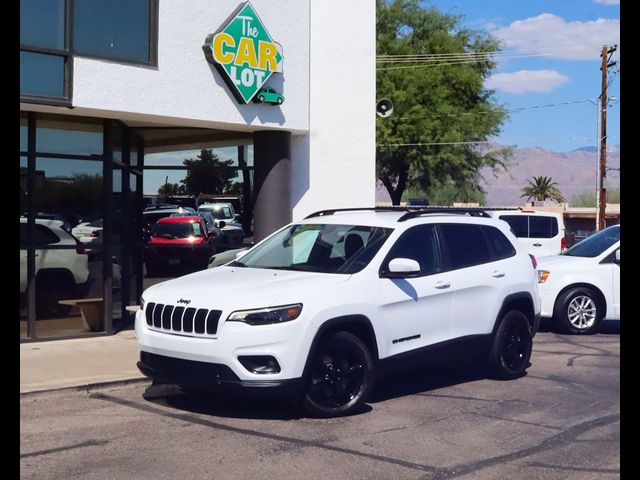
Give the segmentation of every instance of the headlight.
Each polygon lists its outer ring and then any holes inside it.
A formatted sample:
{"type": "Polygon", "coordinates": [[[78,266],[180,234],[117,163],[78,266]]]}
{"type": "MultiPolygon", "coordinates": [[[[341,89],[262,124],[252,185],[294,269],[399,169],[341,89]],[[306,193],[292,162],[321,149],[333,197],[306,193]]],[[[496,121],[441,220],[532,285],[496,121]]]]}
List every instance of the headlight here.
{"type": "Polygon", "coordinates": [[[236,311],[231,313],[226,321],[237,321],[246,323],[250,325],[263,325],[280,323],[290,321],[295,319],[300,315],[302,308],[302,304],[287,305],[267,308],[236,311]]]}
{"type": "Polygon", "coordinates": [[[540,283],[541,284],[546,282],[551,272],[546,270],[538,270],[538,283],[540,283]]]}

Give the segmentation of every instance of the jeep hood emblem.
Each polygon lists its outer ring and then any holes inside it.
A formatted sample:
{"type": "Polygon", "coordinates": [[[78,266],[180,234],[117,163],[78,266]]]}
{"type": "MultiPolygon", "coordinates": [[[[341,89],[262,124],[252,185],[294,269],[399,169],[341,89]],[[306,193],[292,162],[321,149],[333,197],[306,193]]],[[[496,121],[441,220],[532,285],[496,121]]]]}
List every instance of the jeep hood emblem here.
{"type": "Polygon", "coordinates": [[[181,298],[177,301],[177,303],[181,303],[187,305],[191,303],[191,301],[190,300],[186,300],[181,298]]]}

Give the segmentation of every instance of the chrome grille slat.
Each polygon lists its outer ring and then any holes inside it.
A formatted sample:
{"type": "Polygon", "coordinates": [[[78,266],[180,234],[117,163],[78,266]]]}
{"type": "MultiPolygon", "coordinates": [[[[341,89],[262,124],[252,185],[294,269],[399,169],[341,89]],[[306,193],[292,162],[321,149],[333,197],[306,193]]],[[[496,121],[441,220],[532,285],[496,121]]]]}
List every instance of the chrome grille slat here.
{"type": "Polygon", "coordinates": [[[211,309],[199,308],[160,304],[150,302],[145,307],[144,313],[147,325],[152,329],[164,333],[188,335],[195,337],[210,337],[216,335],[222,311],[211,309]]]}

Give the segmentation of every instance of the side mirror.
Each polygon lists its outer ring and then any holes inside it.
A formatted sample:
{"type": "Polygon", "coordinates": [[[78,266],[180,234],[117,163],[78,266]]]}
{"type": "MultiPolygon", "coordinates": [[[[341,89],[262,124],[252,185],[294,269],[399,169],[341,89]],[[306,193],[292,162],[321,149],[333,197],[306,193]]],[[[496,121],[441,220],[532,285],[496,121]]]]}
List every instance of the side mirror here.
{"type": "Polygon", "coordinates": [[[615,253],[615,263],[620,263],[620,249],[617,249],[615,253]]]}
{"type": "Polygon", "coordinates": [[[226,222],[222,220],[220,222],[219,220],[218,228],[222,229],[223,228],[226,226],[226,222]]]}
{"type": "Polygon", "coordinates": [[[419,275],[421,268],[419,263],[414,260],[406,258],[394,258],[389,262],[387,271],[382,272],[381,276],[388,278],[399,278],[414,277],[419,275]]]}

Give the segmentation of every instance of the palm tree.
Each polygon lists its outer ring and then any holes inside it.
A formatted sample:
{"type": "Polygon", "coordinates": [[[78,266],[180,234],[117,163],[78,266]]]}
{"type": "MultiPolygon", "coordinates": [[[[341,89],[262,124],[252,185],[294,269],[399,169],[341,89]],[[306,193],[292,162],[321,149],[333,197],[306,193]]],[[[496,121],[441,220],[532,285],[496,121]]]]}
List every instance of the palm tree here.
{"type": "Polygon", "coordinates": [[[529,182],[527,186],[523,188],[521,197],[527,197],[527,201],[532,198],[538,201],[543,201],[548,199],[556,201],[563,204],[566,200],[557,187],[557,183],[552,181],[552,177],[540,176],[536,177],[534,176],[529,182]]]}

